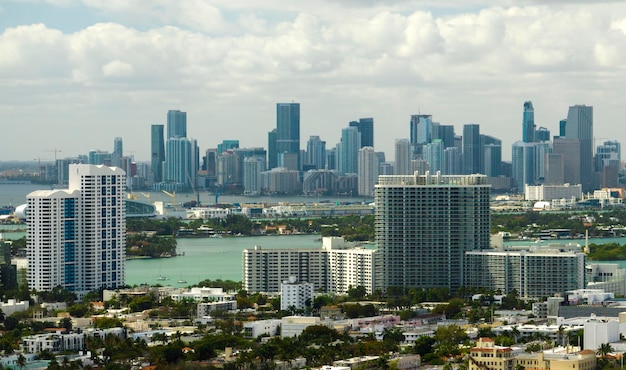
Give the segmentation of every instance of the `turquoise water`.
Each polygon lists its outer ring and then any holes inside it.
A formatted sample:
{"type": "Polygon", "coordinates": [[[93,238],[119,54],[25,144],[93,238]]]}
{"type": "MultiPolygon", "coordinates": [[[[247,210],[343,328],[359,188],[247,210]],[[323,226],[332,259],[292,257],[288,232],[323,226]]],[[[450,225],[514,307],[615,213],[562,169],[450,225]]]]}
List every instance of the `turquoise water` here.
{"type": "MultiPolygon", "coordinates": [[[[253,248],[256,244],[266,249],[275,248],[321,248],[320,235],[291,235],[289,236],[274,236],[177,239],[178,245],[178,252],[185,255],[170,258],[154,259],[138,259],[126,261],[126,273],[125,280],[128,285],[153,284],[180,286],[190,285],[206,279],[217,279],[242,281],[242,253],[245,248],[253,248]],[[160,276],[164,276],[169,280],[156,280],[160,276]],[[178,283],[182,280],[187,283],[178,283]]],[[[559,241],[543,241],[539,243],[532,241],[508,241],[506,245],[546,245],[553,242],[572,242],[584,245],[584,240],[564,239],[559,241]]],[[[615,243],[626,244],[626,238],[597,238],[588,241],[596,244],[615,243]]],[[[626,261],[596,261],[602,263],[619,263],[622,267],[626,267],[626,261]]],[[[15,233],[15,237],[21,237],[25,233],[15,233]]],[[[6,238],[13,233],[3,233],[6,238]]]]}
{"type": "Polygon", "coordinates": [[[191,285],[206,279],[216,279],[242,281],[242,250],[259,245],[265,249],[276,248],[321,248],[320,235],[292,235],[288,236],[235,237],[223,238],[200,238],[178,239],[178,252],[185,255],[170,258],[126,260],[126,270],[125,281],[127,285],[152,284],[179,286],[191,285]],[[168,280],[156,280],[160,276],[168,277],[168,280]],[[182,279],[187,283],[178,283],[182,279]]]}

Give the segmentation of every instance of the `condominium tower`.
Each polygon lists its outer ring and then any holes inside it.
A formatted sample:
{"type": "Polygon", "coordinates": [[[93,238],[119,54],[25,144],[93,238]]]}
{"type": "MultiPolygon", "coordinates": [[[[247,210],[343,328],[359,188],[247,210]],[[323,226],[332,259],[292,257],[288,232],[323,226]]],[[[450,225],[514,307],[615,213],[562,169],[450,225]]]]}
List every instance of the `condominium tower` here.
{"type": "Polygon", "coordinates": [[[376,238],[380,258],[377,264],[376,286],[385,289],[389,287],[443,288],[454,291],[463,285],[463,269],[464,251],[489,249],[490,237],[490,211],[489,206],[490,188],[485,175],[452,176],[432,175],[426,171],[426,175],[380,176],[375,192],[376,213],[375,218],[376,238]]]}
{"type": "Polygon", "coordinates": [[[75,293],[80,297],[89,292],[105,288],[116,288],[124,285],[125,237],[125,196],[126,176],[123,170],[99,165],[69,164],[69,189],[40,190],[30,193],[27,197],[29,211],[27,216],[28,232],[27,257],[29,262],[28,271],[28,287],[39,291],[48,291],[59,286],[75,293]]]}
{"type": "MultiPolygon", "coordinates": [[[[299,155],[300,151],[300,103],[278,103],[276,107],[276,155],[283,153],[294,153],[299,155]]],[[[268,160],[272,163],[272,159],[268,160]]]]}

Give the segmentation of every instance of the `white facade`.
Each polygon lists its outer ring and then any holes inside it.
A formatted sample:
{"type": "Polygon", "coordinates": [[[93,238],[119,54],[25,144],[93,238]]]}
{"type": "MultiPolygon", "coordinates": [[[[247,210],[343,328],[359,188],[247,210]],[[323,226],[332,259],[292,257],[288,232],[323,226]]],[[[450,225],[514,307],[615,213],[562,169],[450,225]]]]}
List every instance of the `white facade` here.
{"type": "Polygon", "coordinates": [[[545,247],[524,246],[520,247],[509,247],[512,249],[473,251],[465,252],[464,280],[467,287],[483,287],[487,289],[500,290],[507,295],[515,289],[521,297],[527,299],[538,299],[552,296],[556,293],[563,293],[567,291],[584,288],[585,278],[585,266],[586,254],[582,252],[580,246],[575,244],[562,245],[558,244],[552,244],[545,247]]]}
{"type": "Polygon", "coordinates": [[[375,152],[373,147],[364,147],[359,149],[358,158],[358,196],[373,196],[374,192],[374,187],[377,181],[379,173],[379,159],[375,152]]]}
{"type": "MultiPolygon", "coordinates": [[[[330,242],[322,246],[328,253],[329,283],[329,291],[338,294],[346,294],[351,287],[363,286],[368,294],[374,293],[374,258],[376,250],[357,247],[346,248],[337,243],[330,242]]],[[[323,240],[330,239],[325,237],[323,240]]]]}
{"type": "Polygon", "coordinates": [[[626,295],[626,269],[621,268],[619,264],[602,264],[596,263],[586,265],[586,273],[587,289],[601,289],[619,296],[626,295]]]}
{"type": "Polygon", "coordinates": [[[184,292],[175,292],[171,294],[171,299],[177,302],[180,302],[184,300],[189,300],[197,302],[222,302],[231,301],[235,300],[235,294],[225,293],[222,288],[194,287],[188,291],[184,292]]]}
{"type": "Polygon", "coordinates": [[[0,308],[2,312],[5,316],[9,316],[16,312],[21,312],[29,310],[29,301],[17,301],[14,299],[10,299],[6,302],[0,302],[0,308]]]}
{"type": "Polygon", "coordinates": [[[620,322],[615,318],[598,318],[592,315],[591,319],[584,324],[584,348],[596,351],[603,343],[611,343],[620,341],[620,322]]]}
{"type": "Polygon", "coordinates": [[[375,260],[376,250],[354,247],[339,238],[323,238],[323,247],[319,249],[263,249],[258,246],[243,251],[243,288],[251,293],[259,292],[276,293],[280,291],[281,283],[294,275],[298,281],[312,283],[316,291],[340,294],[345,294],[350,286],[354,287],[363,285],[368,293],[374,292],[375,260]]]}
{"type": "Polygon", "coordinates": [[[244,191],[244,195],[249,196],[261,195],[262,187],[261,172],[265,170],[263,163],[264,163],[260,158],[256,157],[250,157],[244,159],[243,164],[244,168],[243,177],[244,191]]]}
{"type": "Polygon", "coordinates": [[[281,319],[271,319],[269,320],[265,320],[245,322],[243,326],[244,337],[248,339],[255,339],[262,335],[274,336],[278,334],[278,331],[281,326],[281,319]]]}
{"type": "Polygon", "coordinates": [[[570,199],[574,198],[578,199],[582,199],[582,186],[579,184],[576,185],[564,184],[562,185],[541,185],[535,186],[525,185],[525,199],[531,201],[550,201],[560,199],[570,199]]]}
{"type": "Polygon", "coordinates": [[[313,295],[314,289],[313,284],[306,282],[298,282],[296,277],[292,276],[281,284],[281,310],[288,310],[293,308],[302,310],[306,308],[307,306],[312,307],[313,301],[313,295]]]}
{"type": "Polygon", "coordinates": [[[226,218],[230,213],[230,209],[225,208],[213,207],[193,207],[188,213],[187,218],[200,219],[206,220],[209,219],[222,218],[226,218]]]}
{"type": "Polygon", "coordinates": [[[69,185],[67,190],[41,190],[32,192],[27,196],[28,204],[28,235],[27,256],[29,261],[28,278],[29,288],[39,291],[50,290],[59,285],[75,293],[80,297],[89,292],[108,287],[113,288],[124,285],[125,239],[125,194],[126,174],[120,169],[99,165],[69,164],[69,185]]]}

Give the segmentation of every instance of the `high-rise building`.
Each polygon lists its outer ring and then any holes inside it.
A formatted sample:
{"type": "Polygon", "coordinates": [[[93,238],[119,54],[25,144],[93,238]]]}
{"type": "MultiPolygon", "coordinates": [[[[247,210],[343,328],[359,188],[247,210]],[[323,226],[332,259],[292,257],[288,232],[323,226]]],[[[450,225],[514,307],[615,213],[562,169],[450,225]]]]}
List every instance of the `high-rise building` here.
{"type": "Polygon", "coordinates": [[[91,150],[88,154],[88,164],[97,165],[105,165],[109,166],[111,163],[111,153],[105,151],[97,150],[91,150]]]}
{"type": "Polygon", "coordinates": [[[422,175],[416,174],[412,175],[396,176],[379,176],[379,182],[375,191],[376,212],[375,217],[376,240],[380,259],[377,263],[376,287],[384,289],[391,287],[446,288],[454,291],[463,285],[464,251],[488,249],[490,245],[490,211],[489,207],[490,189],[485,175],[454,176],[432,175],[428,173],[422,175]]]}
{"type": "Polygon", "coordinates": [[[218,154],[220,154],[226,151],[231,149],[235,149],[239,148],[239,140],[223,140],[222,143],[218,144],[217,146],[217,150],[218,154]]]}
{"type": "Polygon", "coordinates": [[[524,192],[524,185],[536,185],[537,181],[536,176],[536,144],[531,142],[530,143],[518,141],[512,145],[512,157],[513,177],[515,181],[515,186],[519,192],[524,192]]]}
{"type": "Polygon", "coordinates": [[[151,170],[154,177],[154,182],[159,182],[163,181],[163,163],[165,160],[164,130],[164,125],[151,125],[151,170]]]}
{"type": "Polygon", "coordinates": [[[446,148],[453,147],[454,145],[455,134],[453,125],[442,125],[436,122],[433,122],[432,127],[432,141],[439,139],[443,140],[444,149],[446,148]]]}
{"type": "Polygon", "coordinates": [[[442,171],[443,167],[443,155],[444,147],[442,139],[435,139],[432,143],[426,144],[423,148],[423,155],[424,159],[428,164],[431,172],[435,172],[442,171]]]}
{"type": "Polygon", "coordinates": [[[347,127],[342,129],[341,142],[338,160],[338,171],[345,174],[348,173],[358,173],[358,152],[361,147],[360,142],[360,135],[356,127],[347,127]]]}
{"type": "Polygon", "coordinates": [[[326,142],[321,140],[319,136],[310,136],[310,137],[307,143],[306,159],[304,164],[312,166],[316,169],[325,169],[326,151],[326,142]]]}
{"type": "Polygon", "coordinates": [[[552,169],[561,170],[562,168],[562,179],[559,178],[550,173],[545,174],[552,180],[546,183],[552,184],[556,184],[558,180],[562,180],[561,184],[568,183],[573,185],[580,184],[582,185],[581,176],[580,153],[581,147],[578,139],[570,139],[562,137],[557,137],[553,143],[553,153],[561,156],[552,158],[553,160],[559,157],[563,165],[559,165],[554,162],[552,167],[546,171],[550,172],[552,169]]]}
{"type": "Polygon", "coordinates": [[[370,147],[374,147],[374,118],[360,118],[359,121],[350,121],[349,126],[353,127],[357,127],[361,137],[361,148],[368,146],[370,147]]]}
{"type": "Polygon", "coordinates": [[[300,103],[278,103],[276,109],[277,128],[276,135],[276,147],[277,155],[280,153],[300,153],[300,103]]]}
{"type": "Polygon", "coordinates": [[[122,168],[123,146],[123,142],[122,137],[116,137],[114,140],[114,149],[111,155],[111,166],[118,167],[122,168]]]}
{"type": "Polygon", "coordinates": [[[483,147],[484,155],[484,174],[490,177],[496,177],[500,176],[501,158],[502,149],[501,151],[501,145],[493,144],[488,144],[483,147]]]}
{"type": "Polygon", "coordinates": [[[567,120],[565,119],[559,121],[559,136],[561,137],[565,137],[566,133],[566,130],[567,120]]]}
{"type": "Polygon", "coordinates": [[[569,139],[578,139],[580,143],[580,155],[579,159],[581,183],[584,192],[588,192],[594,190],[593,161],[593,107],[582,105],[569,106],[566,128],[565,137],[569,139]]]}
{"type": "Polygon", "coordinates": [[[583,289],[585,285],[585,267],[586,255],[577,244],[551,244],[543,248],[523,247],[517,247],[511,250],[495,249],[476,251],[468,251],[465,256],[465,287],[479,287],[508,294],[514,291],[523,299],[539,299],[565,293],[570,290],[583,289]]]}
{"type": "Polygon", "coordinates": [[[256,196],[261,194],[262,189],[261,172],[265,171],[264,164],[265,158],[261,159],[260,157],[249,157],[244,159],[243,165],[244,169],[243,179],[244,189],[244,195],[251,196],[256,196]]]}
{"type": "Polygon", "coordinates": [[[411,170],[411,145],[409,139],[395,139],[395,156],[394,173],[397,175],[406,175],[410,174],[411,170]]]}
{"type": "Polygon", "coordinates": [[[28,288],[48,292],[59,285],[81,297],[90,292],[105,288],[115,288],[124,286],[125,241],[125,198],[126,174],[120,168],[79,164],[69,164],[69,189],[42,190],[34,191],[27,196],[28,204],[28,229],[27,256],[29,261],[28,272],[28,288]]]}
{"type": "Polygon", "coordinates": [[[534,110],[533,105],[531,101],[525,101],[523,107],[524,111],[523,112],[523,136],[522,141],[526,143],[535,142],[535,129],[534,114],[534,110]]]}
{"type": "Polygon", "coordinates": [[[462,158],[461,150],[458,147],[454,146],[453,147],[445,148],[443,155],[443,167],[442,174],[447,175],[459,175],[463,173],[462,158]]]}
{"type": "Polygon", "coordinates": [[[277,131],[278,130],[274,129],[268,132],[268,157],[267,161],[268,165],[268,169],[272,169],[276,167],[278,162],[277,149],[277,131]]]}
{"type": "Polygon", "coordinates": [[[167,139],[185,137],[187,137],[187,120],[186,113],[179,110],[169,110],[167,114],[167,139]]]}
{"type": "Polygon", "coordinates": [[[431,142],[432,136],[432,115],[423,115],[419,114],[417,115],[411,115],[410,122],[410,141],[414,157],[416,156],[421,158],[423,145],[431,142]]]}
{"type": "Polygon", "coordinates": [[[603,167],[614,166],[619,169],[621,165],[621,144],[617,141],[613,140],[609,140],[604,142],[603,144],[596,147],[596,151],[595,155],[596,159],[596,171],[602,171],[603,167]]]}
{"type": "Polygon", "coordinates": [[[539,127],[535,132],[535,141],[538,142],[542,142],[549,141],[551,140],[551,136],[550,130],[544,127],[539,127]]]}
{"type": "Polygon", "coordinates": [[[358,195],[372,197],[374,192],[374,187],[377,181],[379,173],[379,159],[375,152],[373,147],[364,147],[359,149],[358,158],[358,195]]]}
{"type": "Polygon", "coordinates": [[[463,162],[464,174],[476,174],[480,173],[481,159],[480,132],[478,124],[465,124],[463,127],[463,162]]]}
{"type": "Polygon", "coordinates": [[[193,166],[193,160],[192,156],[195,151],[190,140],[185,137],[175,137],[167,140],[166,151],[166,158],[164,168],[164,181],[170,183],[177,184],[177,188],[184,189],[191,185],[191,179],[196,177],[192,170],[193,166]]]}

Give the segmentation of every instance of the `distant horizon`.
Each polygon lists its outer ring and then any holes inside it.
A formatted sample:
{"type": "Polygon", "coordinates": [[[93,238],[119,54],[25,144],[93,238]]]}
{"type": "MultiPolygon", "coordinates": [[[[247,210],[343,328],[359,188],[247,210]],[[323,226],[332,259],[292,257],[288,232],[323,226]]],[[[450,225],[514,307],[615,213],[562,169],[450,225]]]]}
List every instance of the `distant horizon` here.
{"type": "Polygon", "coordinates": [[[434,122],[454,126],[457,135],[468,122],[480,124],[481,133],[502,139],[502,160],[511,161],[511,145],[522,138],[523,103],[533,101],[536,127],[547,127],[554,136],[570,105],[583,104],[594,107],[594,135],[599,140],[610,138],[626,143],[626,132],[621,126],[626,80],[623,68],[626,57],[626,21],[626,1],[555,1],[545,5],[535,0],[445,0],[343,1],[321,0],[315,4],[282,0],[264,3],[248,0],[201,2],[160,1],[148,2],[5,0],[0,9],[0,114],[3,118],[0,160],[52,160],[56,157],[74,157],[92,150],[112,151],[115,137],[123,137],[125,155],[142,162],[150,159],[150,125],[165,124],[168,109],[188,112],[188,137],[197,139],[201,152],[227,139],[239,139],[241,147],[267,147],[267,133],[276,126],[276,102],[298,102],[301,107],[301,148],[311,135],[318,135],[331,149],[339,140],[342,130],[351,121],[366,117],[374,118],[374,148],[392,158],[394,139],[408,138],[411,114],[431,114],[434,122]]]}

